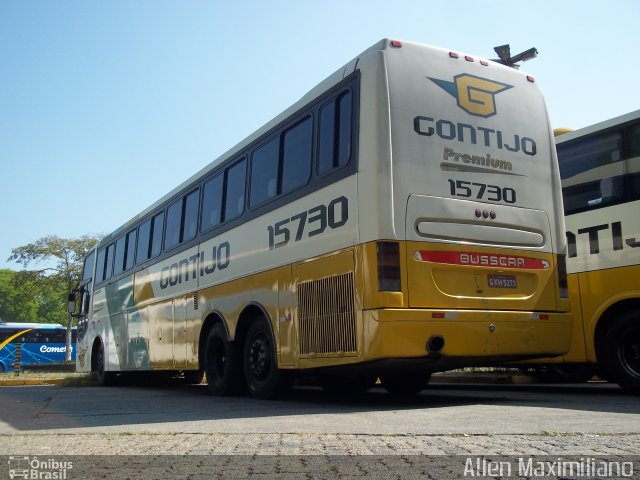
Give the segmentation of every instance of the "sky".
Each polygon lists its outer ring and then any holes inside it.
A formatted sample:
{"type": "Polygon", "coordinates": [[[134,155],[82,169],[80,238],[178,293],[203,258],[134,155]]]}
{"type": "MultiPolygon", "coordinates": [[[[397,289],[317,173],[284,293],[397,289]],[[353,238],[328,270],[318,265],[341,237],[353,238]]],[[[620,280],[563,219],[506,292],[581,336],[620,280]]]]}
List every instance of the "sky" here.
{"type": "Polygon", "coordinates": [[[535,46],[540,56],[523,64],[521,69],[534,76],[544,93],[553,127],[584,127],[640,108],[635,82],[640,78],[640,63],[638,59],[640,4],[637,0],[528,1],[502,0],[439,2],[428,0],[325,0],[318,2],[295,0],[236,0],[227,3],[220,0],[0,0],[0,194],[0,268],[22,269],[19,264],[7,261],[13,249],[48,235],[70,238],[110,233],[302,97],[312,87],[382,38],[408,40],[439,46],[485,58],[496,58],[492,47],[509,43],[514,54],[535,46]]]}

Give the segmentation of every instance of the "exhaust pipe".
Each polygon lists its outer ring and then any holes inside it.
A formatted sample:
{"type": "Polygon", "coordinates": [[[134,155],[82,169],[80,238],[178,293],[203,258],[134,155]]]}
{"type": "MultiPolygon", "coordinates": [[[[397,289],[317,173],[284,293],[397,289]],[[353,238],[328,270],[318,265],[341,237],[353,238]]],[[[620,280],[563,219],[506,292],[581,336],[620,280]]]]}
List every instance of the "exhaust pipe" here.
{"type": "Polygon", "coordinates": [[[444,348],[445,342],[443,336],[439,335],[434,335],[429,338],[426,346],[428,352],[432,354],[436,354],[440,352],[444,348]]]}

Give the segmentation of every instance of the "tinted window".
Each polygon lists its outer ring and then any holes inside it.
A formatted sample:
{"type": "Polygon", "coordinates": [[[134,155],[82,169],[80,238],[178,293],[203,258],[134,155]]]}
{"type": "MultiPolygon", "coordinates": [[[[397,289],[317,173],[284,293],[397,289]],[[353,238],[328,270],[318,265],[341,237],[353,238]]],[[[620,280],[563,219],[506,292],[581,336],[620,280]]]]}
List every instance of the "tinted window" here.
{"type": "Polygon", "coordinates": [[[105,274],[105,249],[100,249],[98,252],[96,270],[96,281],[99,282],[103,281],[105,277],[104,272],[105,274]]]}
{"type": "Polygon", "coordinates": [[[160,254],[162,247],[162,235],[164,223],[164,212],[161,212],[152,218],[152,227],[151,250],[151,257],[154,257],[160,254]]]}
{"type": "Polygon", "coordinates": [[[307,183],[311,172],[312,152],[312,142],[313,128],[311,117],[309,117],[284,133],[283,138],[282,186],[280,193],[285,193],[307,183]]]}
{"type": "Polygon", "coordinates": [[[245,200],[246,168],[246,160],[243,160],[228,168],[226,172],[226,184],[225,207],[224,222],[237,217],[243,213],[245,200]]]}
{"type": "Polygon", "coordinates": [[[167,227],[165,233],[165,249],[168,250],[178,245],[180,241],[181,226],[182,208],[183,202],[181,198],[168,207],[167,212],[167,227]]]}
{"type": "Polygon", "coordinates": [[[151,234],[151,220],[149,219],[144,222],[140,225],[139,232],[138,242],[137,247],[136,262],[139,264],[145,262],[149,257],[149,249],[151,234]]]}
{"type": "Polygon", "coordinates": [[[133,267],[135,259],[136,239],[137,233],[135,229],[126,234],[126,248],[125,269],[127,270],[133,267]]]}
{"type": "Polygon", "coordinates": [[[181,242],[189,241],[195,237],[197,230],[197,219],[199,207],[199,190],[195,190],[186,196],[184,202],[184,215],[182,229],[181,242]]]}
{"type": "Polygon", "coordinates": [[[114,245],[113,243],[108,246],[106,251],[105,266],[105,272],[104,279],[109,279],[112,275],[113,267],[114,245]]]}
{"type": "Polygon", "coordinates": [[[86,258],[84,262],[84,266],[83,271],[82,280],[87,280],[91,278],[92,277],[94,264],[95,251],[92,251],[86,258]]]}
{"type": "Polygon", "coordinates": [[[618,132],[608,134],[592,138],[588,138],[578,142],[566,144],[559,144],[557,148],[561,177],[564,179],[604,166],[617,162],[622,161],[621,150],[621,134],[618,132]]]}
{"type": "Polygon", "coordinates": [[[280,143],[278,137],[254,151],[251,165],[250,204],[251,207],[258,205],[277,195],[278,187],[277,183],[278,173],[279,149],[280,143]]]}
{"type": "Polygon", "coordinates": [[[334,167],[339,168],[347,164],[349,161],[351,153],[351,141],[352,119],[352,109],[351,92],[350,91],[341,95],[338,100],[339,110],[339,121],[338,130],[339,134],[337,162],[334,167]]]}
{"type": "Polygon", "coordinates": [[[565,213],[569,214],[617,203],[624,201],[626,196],[625,177],[626,169],[622,153],[622,136],[620,132],[611,132],[565,144],[560,144],[557,149],[561,176],[563,180],[563,193],[565,213]]]}
{"type": "Polygon", "coordinates": [[[318,172],[322,175],[344,166],[349,162],[351,154],[352,144],[352,93],[349,91],[343,93],[335,99],[320,108],[319,131],[318,172]]]}
{"type": "Polygon", "coordinates": [[[640,125],[637,125],[630,128],[629,133],[629,147],[630,157],[640,156],[640,125]]]}
{"type": "Polygon", "coordinates": [[[124,262],[126,250],[125,249],[125,244],[126,240],[124,236],[122,236],[115,242],[114,272],[114,275],[118,275],[120,273],[124,271],[125,267],[124,262]]]}
{"type": "Polygon", "coordinates": [[[321,108],[320,112],[319,127],[320,131],[319,136],[319,150],[318,155],[319,169],[319,173],[323,174],[329,171],[333,168],[334,158],[335,120],[335,102],[332,101],[321,108]]]}
{"type": "Polygon", "coordinates": [[[203,206],[201,218],[201,230],[204,231],[209,229],[219,224],[222,220],[221,214],[222,210],[223,183],[224,175],[220,174],[204,184],[203,191],[203,206]]]}

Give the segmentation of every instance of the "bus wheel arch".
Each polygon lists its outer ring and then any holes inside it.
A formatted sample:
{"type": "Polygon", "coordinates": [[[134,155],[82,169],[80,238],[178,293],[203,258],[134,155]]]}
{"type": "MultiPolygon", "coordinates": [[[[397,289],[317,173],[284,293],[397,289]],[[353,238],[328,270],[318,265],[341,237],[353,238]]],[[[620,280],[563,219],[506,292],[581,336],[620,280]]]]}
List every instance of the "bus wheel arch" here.
{"type": "Polygon", "coordinates": [[[275,331],[268,315],[262,306],[255,304],[249,304],[239,317],[235,338],[236,342],[242,346],[242,360],[247,388],[253,397],[261,399],[273,399],[285,392],[291,385],[291,376],[285,371],[278,368],[277,343],[275,331]]]}

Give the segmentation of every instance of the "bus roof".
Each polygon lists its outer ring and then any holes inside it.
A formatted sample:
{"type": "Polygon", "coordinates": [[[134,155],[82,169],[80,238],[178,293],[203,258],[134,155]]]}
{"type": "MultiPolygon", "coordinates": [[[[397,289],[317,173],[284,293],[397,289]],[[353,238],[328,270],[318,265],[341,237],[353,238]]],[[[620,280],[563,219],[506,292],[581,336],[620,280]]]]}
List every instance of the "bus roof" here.
{"type": "Polygon", "coordinates": [[[585,127],[571,131],[572,132],[565,133],[556,137],[556,143],[560,143],[584,136],[597,132],[600,132],[611,127],[615,127],[640,118],[640,109],[632,112],[616,117],[585,127]]]}
{"type": "Polygon", "coordinates": [[[4,322],[0,321],[0,329],[17,328],[26,329],[30,328],[45,329],[55,329],[66,328],[59,324],[52,324],[21,322],[4,322]]]}

